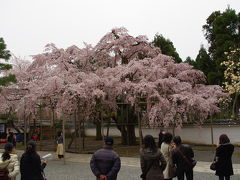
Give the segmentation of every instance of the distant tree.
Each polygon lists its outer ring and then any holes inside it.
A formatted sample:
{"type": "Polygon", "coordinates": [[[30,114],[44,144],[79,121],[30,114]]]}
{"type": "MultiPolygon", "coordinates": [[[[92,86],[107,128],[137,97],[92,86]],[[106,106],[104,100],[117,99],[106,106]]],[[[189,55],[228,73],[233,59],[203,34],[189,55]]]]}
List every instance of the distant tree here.
{"type": "Polygon", "coordinates": [[[162,54],[169,55],[167,56],[172,56],[175,62],[179,63],[183,61],[182,60],[179,56],[179,55],[176,50],[176,49],[173,44],[173,42],[169,39],[164,38],[163,35],[156,34],[154,38],[153,43],[155,46],[160,48],[162,52],[162,54]]]}
{"type": "Polygon", "coordinates": [[[184,62],[187,63],[195,68],[196,64],[195,60],[193,60],[189,55],[184,62]]]}
{"type": "Polygon", "coordinates": [[[210,45],[208,51],[211,58],[214,61],[216,68],[215,72],[212,71],[212,72],[208,74],[209,78],[210,81],[211,79],[211,83],[217,84],[221,85],[223,81],[223,76],[224,68],[220,65],[226,58],[225,52],[229,52],[230,50],[235,48],[239,46],[240,38],[240,12],[238,15],[233,9],[227,8],[224,12],[216,11],[211,14],[207,19],[207,21],[205,25],[203,25],[204,34],[207,40],[210,45]]]}
{"type": "Polygon", "coordinates": [[[212,78],[212,76],[216,73],[216,69],[215,62],[213,62],[213,61],[210,57],[206,49],[202,46],[201,47],[195,61],[195,65],[194,68],[200,70],[204,73],[207,78],[209,84],[214,84],[214,82],[212,78]]]}
{"type": "MultiPolygon", "coordinates": [[[[12,82],[16,82],[16,80],[15,75],[10,74],[6,75],[3,74],[4,71],[9,70],[13,67],[9,64],[3,63],[0,61],[0,86],[5,86],[12,82]]],[[[3,38],[0,38],[0,60],[3,59],[5,61],[10,60],[8,59],[12,56],[11,55],[9,50],[6,50],[6,45],[3,38]]]]}

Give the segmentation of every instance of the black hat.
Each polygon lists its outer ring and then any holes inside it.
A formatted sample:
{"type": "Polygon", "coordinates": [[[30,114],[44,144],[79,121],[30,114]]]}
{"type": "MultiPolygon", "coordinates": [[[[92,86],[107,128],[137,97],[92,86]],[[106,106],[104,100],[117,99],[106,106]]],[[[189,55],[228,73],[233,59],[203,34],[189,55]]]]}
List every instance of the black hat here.
{"type": "Polygon", "coordinates": [[[109,136],[107,136],[107,138],[106,136],[104,140],[106,145],[113,145],[114,142],[113,137],[109,136]]]}
{"type": "Polygon", "coordinates": [[[14,147],[12,143],[6,143],[4,147],[5,151],[11,152],[14,147]]]}

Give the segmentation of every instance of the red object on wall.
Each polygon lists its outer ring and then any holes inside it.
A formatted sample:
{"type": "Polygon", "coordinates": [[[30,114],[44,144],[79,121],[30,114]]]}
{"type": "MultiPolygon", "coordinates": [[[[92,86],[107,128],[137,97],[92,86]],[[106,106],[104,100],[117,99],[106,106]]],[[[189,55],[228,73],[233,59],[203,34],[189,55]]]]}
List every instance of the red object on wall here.
{"type": "Polygon", "coordinates": [[[7,139],[0,139],[0,143],[7,143],[7,139]]]}

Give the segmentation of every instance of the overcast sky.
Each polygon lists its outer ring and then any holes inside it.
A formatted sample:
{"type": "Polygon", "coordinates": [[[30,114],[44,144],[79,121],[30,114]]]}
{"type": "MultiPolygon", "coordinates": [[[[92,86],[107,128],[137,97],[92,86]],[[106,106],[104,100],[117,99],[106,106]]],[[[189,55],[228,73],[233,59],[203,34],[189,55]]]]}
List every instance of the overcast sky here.
{"type": "Polygon", "coordinates": [[[207,17],[214,11],[224,11],[228,5],[240,13],[240,0],[0,0],[0,37],[3,37],[9,50],[17,56],[26,57],[43,52],[44,46],[48,43],[54,43],[58,47],[65,48],[72,45],[83,46],[83,41],[95,45],[100,39],[104,35],[113,28],[123,26],[129,30],[129,34],[134,36],[141,35],[146,35],[151,41],[156,33],[162,34],[165,38],[169,38],[173,42],[176,49],[183,61],[188,56],[195,58],[199,50],[201,44],[208,45],[203,35],[202,27],[206,22],[207,17]]]}

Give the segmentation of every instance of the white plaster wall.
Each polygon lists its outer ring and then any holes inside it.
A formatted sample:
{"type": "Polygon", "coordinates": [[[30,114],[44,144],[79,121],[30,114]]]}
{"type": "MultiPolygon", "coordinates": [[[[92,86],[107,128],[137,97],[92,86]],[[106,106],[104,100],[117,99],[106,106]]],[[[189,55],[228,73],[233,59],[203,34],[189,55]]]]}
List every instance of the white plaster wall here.
{"type": "MultiPolygon", "coordinates": [[[[212,143],[211,134],[211,127],[205,126],[203,127],[184,127],[180,129],[175,129],[175,135],[177,135],[181,136],[182,140],[186,142],[200,144],[210,144],[212,143]]],[[[240,145],[240,126],[213,126],[213,136],[214,144],[218,144],[218,139],[221,134],[227,134],[233,144],[235,144],[240,145]]],[[[156,138],[158,138],[158,133],[159,135],[160,128],[151,129],[147,128],[142,129],[143,135],[149,134],[153,135],[156,138]]],[[[112,136],[121,136],[120,132],[117,128],[113,127],[111,127],[109,131],[109,135],[112,136]]],[[[88,128],[90,129],[86,129],[86,135],[91,136],[95,136],[96,133],[95,128],[88,128]]],[[[138,138],[138,128],[135,128],[136,135],[138,138]]],[[[107,134],[107,130],[105,127],[103,130],[105,135],[107,134]]],[[[172,129],[164,129],[167,131],[172,133],[172,129]]]]}

